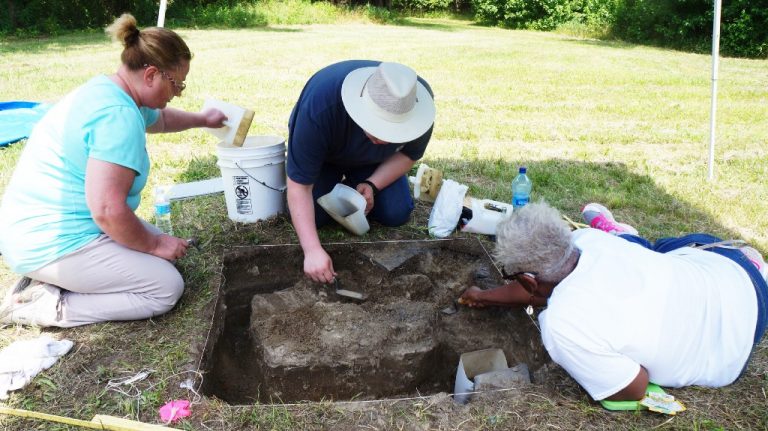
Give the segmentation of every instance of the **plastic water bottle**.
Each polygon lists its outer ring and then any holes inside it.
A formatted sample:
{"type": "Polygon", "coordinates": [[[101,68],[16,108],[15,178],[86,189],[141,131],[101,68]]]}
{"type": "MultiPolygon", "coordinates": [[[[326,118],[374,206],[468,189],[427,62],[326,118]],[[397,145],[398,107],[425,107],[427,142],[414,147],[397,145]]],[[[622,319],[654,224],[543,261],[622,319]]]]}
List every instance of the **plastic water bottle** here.
{"type": "Polygon", "coordinates": [[[524,166],[519,168],[519,173],[513,181],[512,184],[512,204],[515,211],[529,203],[532,187],[532,183],[526,174],[527,170],[524,166]]]}
{"type": "Polygon", "coordinates": [[[171,204],[167,192],[167,187],[159,186],[155,188],[155,226],[164,233],[172,236],[173,232],[171,218],[171,204]]]}

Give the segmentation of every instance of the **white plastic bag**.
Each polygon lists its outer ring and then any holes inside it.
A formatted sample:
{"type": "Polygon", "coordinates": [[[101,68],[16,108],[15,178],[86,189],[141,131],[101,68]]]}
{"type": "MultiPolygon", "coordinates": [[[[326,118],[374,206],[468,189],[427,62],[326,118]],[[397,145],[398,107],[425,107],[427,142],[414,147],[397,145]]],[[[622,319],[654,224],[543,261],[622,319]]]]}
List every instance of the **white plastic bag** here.
{"type": "Polygon", "coordinates": [[[450,235],[455,230],[461,214],[464,198],[469,186],[461,184],[449,179],[444,179],[430,214],[428,225],[429,233],[435,237],[444,238],[450,235]]]}

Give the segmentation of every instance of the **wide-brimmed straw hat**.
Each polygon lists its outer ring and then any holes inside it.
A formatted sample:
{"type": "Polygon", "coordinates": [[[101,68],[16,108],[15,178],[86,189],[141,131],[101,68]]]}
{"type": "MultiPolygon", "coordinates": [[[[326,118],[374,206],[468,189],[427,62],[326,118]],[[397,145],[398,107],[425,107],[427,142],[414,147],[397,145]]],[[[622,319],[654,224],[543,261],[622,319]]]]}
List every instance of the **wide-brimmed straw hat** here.
{"type": "Polygon", "coordinates": [[[427,132],[434,122],[435,110],[433,99],[423,84],[417,80],[417,74],[410,68],[402,64],[385,62],[376,67],[365,67],[354,70],[346,76],[341,89],[343,104],[350,117],[366,132],[376,138],[391,143],[402,143],[412,141],[427,132]]]}

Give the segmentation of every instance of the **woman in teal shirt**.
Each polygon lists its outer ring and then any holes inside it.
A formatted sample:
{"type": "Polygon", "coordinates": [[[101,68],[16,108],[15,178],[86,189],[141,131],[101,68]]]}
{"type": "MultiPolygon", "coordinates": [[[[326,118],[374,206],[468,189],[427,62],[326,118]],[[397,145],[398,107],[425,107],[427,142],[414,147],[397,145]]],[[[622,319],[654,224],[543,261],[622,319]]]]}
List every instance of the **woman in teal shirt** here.
{"type": "Polygon", "coordinates": [[[168,102],[184,90],[184,82],[190,67],[191,54],[185,42],[175,32],[162,28],[138,29],[134,16],[123,14],[106,31],[123,44],[122,64],[114,75],[95,77],[69,94],[52,108],[35,127],[19,160],[0,207],[0,250],[13,271],[23,276],[8,293],[0,309],[0,322],[68,327],[103,321],[144,319],[164,313],[173,307],[183,292],[184,282],[172,262],[186,255],[187,240],[163,234],[134,214],[151,168],[146,147],[146,133],[174,132],[196,127],[222,127],[225,116],[218,110],[191,113],[167,107],[168,102]]]}

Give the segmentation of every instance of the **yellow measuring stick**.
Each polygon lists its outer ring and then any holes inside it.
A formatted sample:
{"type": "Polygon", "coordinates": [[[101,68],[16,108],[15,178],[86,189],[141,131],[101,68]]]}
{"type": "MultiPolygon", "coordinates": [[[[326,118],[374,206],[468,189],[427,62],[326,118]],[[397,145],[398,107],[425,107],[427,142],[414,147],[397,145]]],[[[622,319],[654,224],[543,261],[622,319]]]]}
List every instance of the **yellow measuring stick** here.
{"type": "Polygon", "coordinates": [[[92,429],[118,431],[142,431],[165,430],[172,429],[162,426],[144,423],[127,419],[104,415],[97,415],[90,421],[88,421],[61,416],[38,412],[0,406],[0,414],[4,414],[9,415],[26,418],[31,418],[44,420],[87,428],[92,429]]]}
{"type": "Polygon", "coordinates": [[[565,214],[561,214],[562,218],[570,224],[573,229],[587,228],[591,227],[587,224],[573,221],[573,220],[566,215],[565,214]]]}

